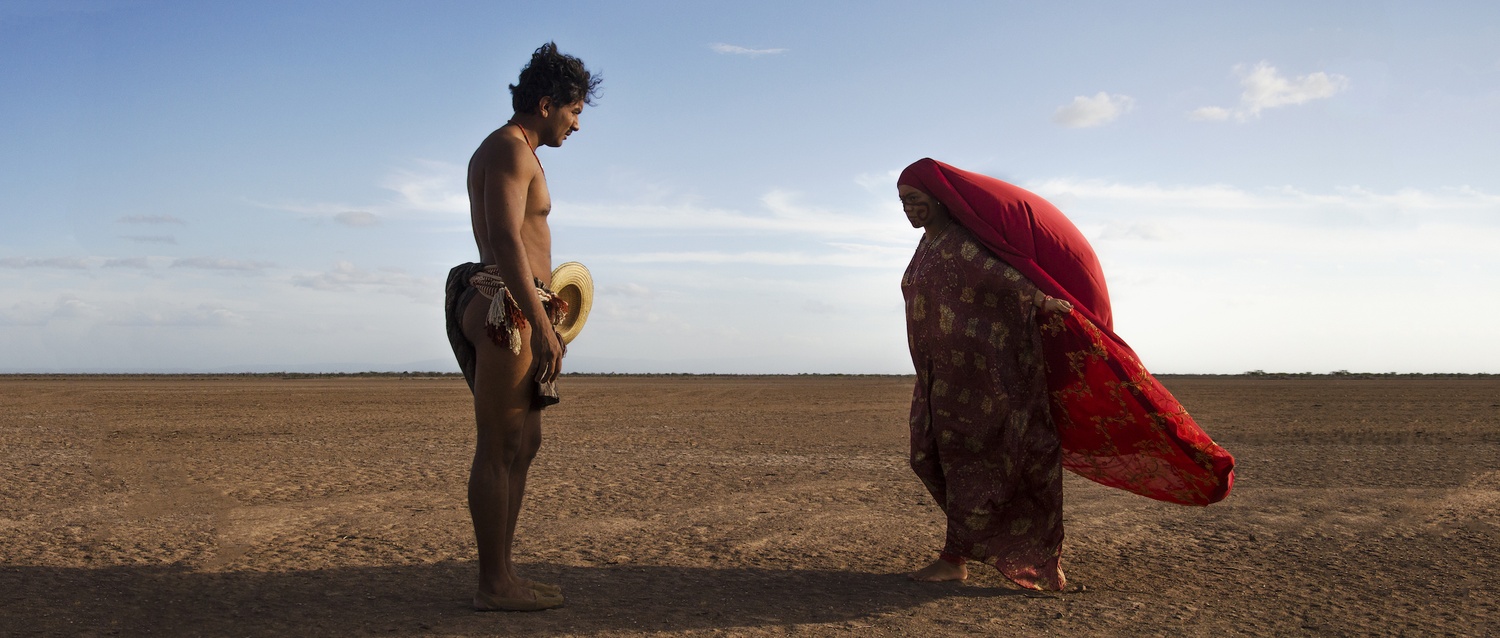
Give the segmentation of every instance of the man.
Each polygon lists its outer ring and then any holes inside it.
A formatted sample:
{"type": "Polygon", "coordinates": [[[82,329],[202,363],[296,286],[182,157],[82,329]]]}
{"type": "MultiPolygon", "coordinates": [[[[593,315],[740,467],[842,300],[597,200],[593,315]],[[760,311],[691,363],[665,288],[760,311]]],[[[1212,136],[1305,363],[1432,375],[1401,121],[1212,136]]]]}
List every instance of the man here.
{"type": "Polygon", "coordinates": [[[540,445],[541,408],[557,402],[554,383],[560,371],[563,347],[553,327],[567,308],[550,294],[551,244],[548,217],[551,204],[544,171],[534,150],[539,146],[559,147],[578,127],[583,106],[591,103],[601,79],[590,73],[579,59],[562,53],[550,42],[537,49],[511,89],[514,117],[484,140],[471,158],[467,179],[473,230],[481,261],[454,267],[447,281],[448,334],[474,397],[477,437],[467,496],[478,548],[481,575],[473,605],[480,611],[532,611],[562,606],[564,599],[559,586],[525,580],[516,573],[512,558],[513,539],[529,466],[540,445]]]}

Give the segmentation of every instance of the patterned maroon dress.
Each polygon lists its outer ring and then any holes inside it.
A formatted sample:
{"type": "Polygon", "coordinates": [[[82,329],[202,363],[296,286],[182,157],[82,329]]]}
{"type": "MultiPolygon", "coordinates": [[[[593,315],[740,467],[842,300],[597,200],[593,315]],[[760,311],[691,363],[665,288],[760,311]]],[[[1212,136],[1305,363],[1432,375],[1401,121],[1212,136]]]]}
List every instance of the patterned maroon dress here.
{"type": "Polygon", "coordinates": [[[962,226],[954,222],[934,238],[923,237],[902,280],[910,349],[917,376],[910,415],[911,465],[947,516],[945,555],[989,563],[1014,582],[1029,589],[1059,590],[1066,584],[1060,565],[1062,539],[1062,453],[1058,431],[1050,415],[1047,370],[1033,296],[1038,289],[1021,273],[999,259],[962,226]]]}

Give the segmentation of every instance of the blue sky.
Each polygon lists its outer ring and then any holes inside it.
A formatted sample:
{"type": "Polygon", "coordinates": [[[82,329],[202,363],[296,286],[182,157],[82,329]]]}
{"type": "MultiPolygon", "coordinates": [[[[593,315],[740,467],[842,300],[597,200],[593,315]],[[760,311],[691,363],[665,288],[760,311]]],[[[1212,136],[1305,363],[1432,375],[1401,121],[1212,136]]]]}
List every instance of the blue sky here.
{"type": "Polygon", "coordinates": [[[389,2],[20,2],[0,6],[0,371],[455,370],[442,329],[441,284],[448,267],[474,258],[462,178],[475,144],[510,116],[507,87],[535,47],[551,39],[604,75],[603,95],[564,147],[540,150],[554,196],[555,259],[585,262],[599,286],[594,313],[570,352],[567,370],[597,372],[909,372],[898,281],[919,235],[906,224],[895,198],[894,174],[923,156],[1018,183],[1056,202],[1090,238],[1106,269],[1119,332],[1156,372],[1329,371],[1500,372],[1500,340],[1487,323],[1500,306],[1500,6],[1488,2],[1152,3],[938,3],[920,10],[901,2],[633,2],[535,3],[389,2]]]}

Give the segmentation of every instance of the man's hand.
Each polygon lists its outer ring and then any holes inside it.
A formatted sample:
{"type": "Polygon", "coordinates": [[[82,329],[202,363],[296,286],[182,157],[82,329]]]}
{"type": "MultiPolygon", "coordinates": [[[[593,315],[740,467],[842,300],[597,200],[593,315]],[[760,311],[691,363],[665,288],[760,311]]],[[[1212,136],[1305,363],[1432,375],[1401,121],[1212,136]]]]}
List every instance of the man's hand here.
{"type": "Polygon", "coordinates": [[[538,322],[532,322],[531,339],[531,348],[536,368],[535,380],[539,383],[552,383],[560,373],[563,347],[554,328],[549,324],[538,322]]]}

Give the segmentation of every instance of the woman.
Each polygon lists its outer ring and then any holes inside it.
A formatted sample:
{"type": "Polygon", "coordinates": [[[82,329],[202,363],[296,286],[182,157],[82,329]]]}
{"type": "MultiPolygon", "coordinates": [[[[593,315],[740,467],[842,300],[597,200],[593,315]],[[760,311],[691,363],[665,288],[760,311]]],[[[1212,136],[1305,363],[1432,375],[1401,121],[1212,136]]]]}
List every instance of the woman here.
{"type": "Polygon", "coordinates": [[[911,465],[947,515],[947,535],[939,559],[910,576],[923,582],[965,579],[967,559],[991,564],[1017,584],[1030,589],[1061,590],[1066,582],[1060,563],[1062,535],[1062,471],[1064,467],[1099,482],[1170,502],[1205,505],[1223,499],[1232,484],[1233,458],[1204,434],[1171,395],[1142,366],[1126,344],[1113,334],[1108,295],[1098,261],[1082,234],[1055,208],[1036,195],[1004,182],[925,159],[908,166],[897,183],[906,216],[924,235],[902,281],[908,321],[909,344],[917,375],[911,414],[911,465]]]}

